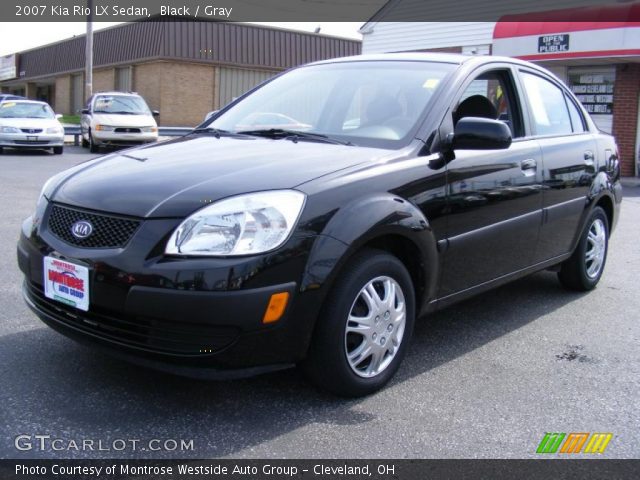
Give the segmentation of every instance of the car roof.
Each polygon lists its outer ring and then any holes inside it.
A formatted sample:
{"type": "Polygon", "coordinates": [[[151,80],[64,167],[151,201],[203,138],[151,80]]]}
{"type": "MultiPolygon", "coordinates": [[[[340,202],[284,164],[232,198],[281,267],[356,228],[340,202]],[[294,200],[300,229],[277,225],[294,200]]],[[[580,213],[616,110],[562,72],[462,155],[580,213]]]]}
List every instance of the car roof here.
{"type": "Polygon", "coordinates": [[[34,104],[45,105],[49,106],[47,102],[36,100],[34,100],[21,98],[19,99],[8,99],[13,103],[29,103],[34,104]]]}
{"type": "Polygon", "coordinates": [[[117,96],[115,95],[124,96],[133,96],[140,97],[139,93],[133,92],[109,91],[105,91],[107,92],[98,92],[93,95],[96,96],[103,96],[101,95],[108,96],[117,96]]]}
{"type": "Polygon", "coordinates": [[[368,54],[324,60],[312,63],[312,65],[335,63],[343,63],[365,61],[406,61],[429,62],[447,63],[460,65],[470,63],[478,64],[502,62],[524,65],[531,67],[537,67],[534,64],[514,58],[508,57],[488,55],[473,55],[453,53],[427,52],[403,52],[399,53],[390,53],[368,54]]]}

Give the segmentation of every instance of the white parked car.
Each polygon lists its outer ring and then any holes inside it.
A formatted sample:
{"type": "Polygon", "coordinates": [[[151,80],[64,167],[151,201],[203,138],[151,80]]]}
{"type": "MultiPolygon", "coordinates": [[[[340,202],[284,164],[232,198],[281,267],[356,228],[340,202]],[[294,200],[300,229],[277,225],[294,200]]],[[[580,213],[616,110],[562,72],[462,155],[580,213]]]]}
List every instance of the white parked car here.
{"type": "Polygon", "coordinates": [[[81,112],[82,145],[89,148],[92,153],[98,152],[100,146],[128,146],[158,141],[158,127],[154,118],[160,112],[150,110],[144,99],[136,93],[110,92],[104,92],[93,95],[88,101],[85,107],[81,112]]]}
{"type": "Polygon", "coordinates": [[[64,143],[64,129],[58,119],[61,115],[56,115],[48,104],[40,101],[24,100],[11,100],[0,103],[0,153],[6,148],[36,148],[40,149],[51,148],[55,154],[62,154],[64,143]]]}

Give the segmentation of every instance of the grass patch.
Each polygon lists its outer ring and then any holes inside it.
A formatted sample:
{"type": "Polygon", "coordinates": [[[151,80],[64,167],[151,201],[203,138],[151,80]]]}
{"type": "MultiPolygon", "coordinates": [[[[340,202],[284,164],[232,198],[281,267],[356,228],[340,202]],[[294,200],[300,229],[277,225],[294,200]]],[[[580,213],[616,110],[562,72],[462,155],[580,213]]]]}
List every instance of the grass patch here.
{"type": "Polygon", "coordinates": [[[59,120],[61,123],[66,124],[70,124],[79,125],[80,123],[80,115],[63,115],[59,120]]]}

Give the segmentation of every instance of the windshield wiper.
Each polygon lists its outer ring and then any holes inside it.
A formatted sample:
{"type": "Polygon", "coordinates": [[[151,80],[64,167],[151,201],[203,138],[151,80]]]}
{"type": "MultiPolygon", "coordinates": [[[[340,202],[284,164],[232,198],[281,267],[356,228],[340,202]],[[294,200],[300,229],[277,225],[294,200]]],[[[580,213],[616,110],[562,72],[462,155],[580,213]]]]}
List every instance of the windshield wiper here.
{"type": "Polygon", "coordinates": [[[189,134],[210,134],[216,137],[216,138],[220,138],[221,136],[241,138],[246,136],[239,132],[233,132],[212,127],[202,127],[200,128],[196,128],[189,134]]]}
{"type": "Polygon", "coordinates": [[[123,111],[114,111],[109,113],[115,114],[136,115],[140,115],[144,113],[142,112],[123,111]]]}
{"type": "Polygon", "coordinates": [[[299,140],[307,140],[342,145],[353,146],[353,143],[332,138],[324,134],[315,133],[292,130],[273,128],[268,129],[246,130],[236,132],[236,133],[245,135],[258,136],[270,138],[283,138],[292,140],[295,144],[299,140]]]}

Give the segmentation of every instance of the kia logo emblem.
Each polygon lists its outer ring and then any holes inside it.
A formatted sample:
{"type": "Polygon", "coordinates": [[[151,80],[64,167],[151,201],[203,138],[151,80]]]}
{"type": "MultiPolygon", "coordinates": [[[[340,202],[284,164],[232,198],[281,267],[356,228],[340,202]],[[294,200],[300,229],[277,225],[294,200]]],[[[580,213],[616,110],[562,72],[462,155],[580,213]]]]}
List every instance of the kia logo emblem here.
{"type": "Polygon", "coordinates": [[[93,231],[93,227],[91,223],[87,221],[82,220],[74,223],[71,227],[71,232],[73,236],[79,239],[84,239],[90,236],[93,231]]]}

